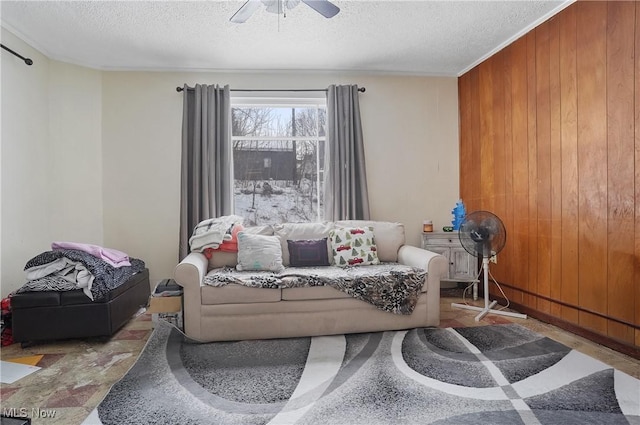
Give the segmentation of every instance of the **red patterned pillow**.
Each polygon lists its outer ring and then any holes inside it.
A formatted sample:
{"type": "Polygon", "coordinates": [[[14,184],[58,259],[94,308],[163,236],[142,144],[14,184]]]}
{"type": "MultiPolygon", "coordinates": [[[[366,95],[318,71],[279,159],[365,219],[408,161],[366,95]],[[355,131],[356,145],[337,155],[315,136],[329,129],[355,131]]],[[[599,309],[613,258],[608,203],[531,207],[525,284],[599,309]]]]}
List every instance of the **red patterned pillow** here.
{"type": "Polygon", "coordinates": [[[373,227],[365,227],[351,227],[337,228],[331,231],[330,238],[335,265],[341,267],[360,265],[374,265],[380,263],[377,253],[377,248],[373,232],[373,227]]]}

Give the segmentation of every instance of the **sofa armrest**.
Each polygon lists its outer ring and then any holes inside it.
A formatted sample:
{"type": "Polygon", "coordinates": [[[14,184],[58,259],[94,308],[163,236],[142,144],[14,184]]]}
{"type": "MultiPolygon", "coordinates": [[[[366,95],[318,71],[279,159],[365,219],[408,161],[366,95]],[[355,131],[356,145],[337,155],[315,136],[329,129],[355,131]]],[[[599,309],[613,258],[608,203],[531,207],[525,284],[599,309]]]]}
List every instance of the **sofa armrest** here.
{"type": "Polygon", "coordinates": [[[195,287],[199,288],[202,284],[208,268],[208,260],[202,253],[192,252],[185,257],[174,269],[174,278],[177,283],[185,289],[195,287]]]}
{"type": "Polygon", "coordinates": [[[443,255],[417,247],[407,245],[403,245],[398,252],[398,263],[406,265],[416,267],[427,270],[427,276],[423,291],[427,293],[427,310],[433,312],[438,312],[439,318],[440,300],[440,280],[448,275],[448,261],[443,255]]]}
{"type": "Polygon", "coordinates": [[[174,279],[179,285],[183,287],[183,312],[185,333],[192,338],[198,339],[201,331],[200,321],[201,311],[201,287],[207,272],[208,264],[208,260],[202,253],[192,252],[185,257],[174,269],[174,279]]]}
{"type": "Polygon", "coordinates": [[[440,312],[440,280],[448,275],[448,261],[443,255],[417,247],[406,245],[402,245],[398,252],[398,263],[427,270],[427,275],[423,290],[427,298],[426,303],[427,315],[438,319],[435,320],[439,322],[440,312]]]}

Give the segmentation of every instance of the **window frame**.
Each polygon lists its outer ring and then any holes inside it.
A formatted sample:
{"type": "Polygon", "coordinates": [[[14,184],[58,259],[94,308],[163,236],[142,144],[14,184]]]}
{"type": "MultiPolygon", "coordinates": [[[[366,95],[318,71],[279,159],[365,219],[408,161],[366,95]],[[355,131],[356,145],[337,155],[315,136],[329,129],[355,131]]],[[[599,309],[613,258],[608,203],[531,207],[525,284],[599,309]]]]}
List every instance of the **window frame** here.
{"type": "MultiPolygon", "coordinates": [[[[268,108],[289,109],[296,108],[305,109],[314,108],[317,110],[322,109],[327,110],[326,93],[316,95],[307,92],[305,96],[296,97],[271,95],[258,97],[254,96],[238,95],[231,94],[230,105],[231,109],[230,120],[233,120],[233,108],[268,108]]],[[[316,123],[316,130],[317,136],[234,136],[232,130],[234,125],[230,122],[231,141],[232,147],[238,141],[285,141],[289,142],[294,141],[309,141],[316,142],[316,195],[318,200],[315,221],[320,222],[323,218],[323,212],[320,207],[321,191],[322,184],[324,177],[324,169],[320,169],[321,160],[320,155],[320,143],[323,142],[326,150],[326,128],[324,135],[320,135],[319,119],[316,123]]],[[[232,176],[232,192],[236,182],[235,176],[232,176]]],[[[234,200],[233,210],[235,214],[240,215],[236,210],[236,204],[234,200]]],[[[297,162],[297,156],[293,158],[297,162]]],[[[233,158],[234,164],[235,169],[235,158],[233,158]]]]}

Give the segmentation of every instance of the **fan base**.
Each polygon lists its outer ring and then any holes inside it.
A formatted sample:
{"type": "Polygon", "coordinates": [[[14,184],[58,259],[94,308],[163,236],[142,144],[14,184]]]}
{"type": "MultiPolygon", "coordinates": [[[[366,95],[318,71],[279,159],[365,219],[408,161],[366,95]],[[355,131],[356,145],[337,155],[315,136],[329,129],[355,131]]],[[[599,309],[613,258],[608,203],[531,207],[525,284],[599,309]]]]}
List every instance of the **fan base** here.
{"type": "Polygon", "coordinates": [[[480,313],[475,317],[475,321],[478,322],[488,314],[495,314],[512,317],[527,319],[527,315],[518,313],[510,312],[502,310],[498,310],[492,309],[497,303],[494,299],[488,307],[478,307],[464,304],[454,303],[451,304],[452,307],[466,309],[476,311],[480,311],[480,313]]]}

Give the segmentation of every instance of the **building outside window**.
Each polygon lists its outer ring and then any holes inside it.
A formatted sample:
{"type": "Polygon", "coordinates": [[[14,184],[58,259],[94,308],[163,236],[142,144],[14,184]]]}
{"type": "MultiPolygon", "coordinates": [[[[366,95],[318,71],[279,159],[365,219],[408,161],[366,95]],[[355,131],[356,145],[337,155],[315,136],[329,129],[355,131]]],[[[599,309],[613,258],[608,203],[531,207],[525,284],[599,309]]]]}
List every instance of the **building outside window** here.
{"type": "Polygon", "coordinates": [[[289,222],[310,222],[322,220],[323,202],[323,180],[326,113],[326,102],[324,98],[303,99],[262,98],[258,99],[232,98],[232,133],[234,172],[234,214],[244,217],[245,225],[259,225],[289,222]]]}

